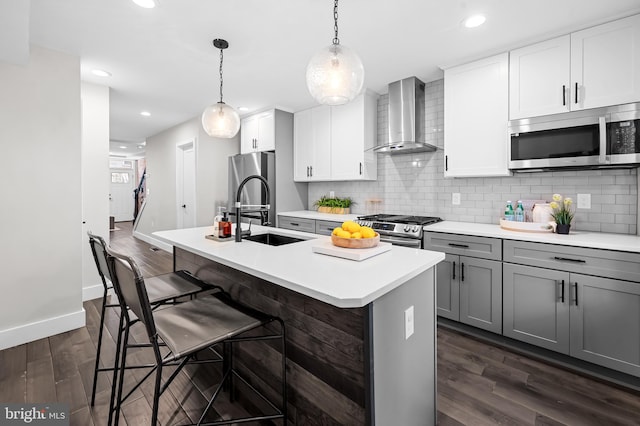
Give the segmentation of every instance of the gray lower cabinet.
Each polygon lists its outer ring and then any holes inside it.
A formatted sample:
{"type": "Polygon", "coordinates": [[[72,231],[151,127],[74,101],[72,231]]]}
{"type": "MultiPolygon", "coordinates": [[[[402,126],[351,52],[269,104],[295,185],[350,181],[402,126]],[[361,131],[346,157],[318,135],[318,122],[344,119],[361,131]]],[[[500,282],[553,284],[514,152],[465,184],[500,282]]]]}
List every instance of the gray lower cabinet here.
{"type": "Polygon", "coordinates": [[[437,315],[457,321],[499,334],[502,330],[502,278],[501,245],[499,239],[439,233],[426,232],[424,237],[425,249],[446,252],[445,260],[437,265],[437,315]]]}
{"type": "Polygon", "coordinates": [[[301,218],[286,216],[278,215],[278,227],[281,228],[300,231],[312,233],[315,233],[315,220],[311,219],[301,218]]]}
{"type": "Polygon", "coordinates": [[[321,235],[331,235],[334,228],[342,226],[342,222],[329,221],[323,220],[315,220],[315,233],[321,235]]]}
{"type": "Polygon", "coordinates": [[[640,282],[628,281],[627,278],[635,279],[640,276],[640,256],[631,253],[504,240],[503,286],[503,334],[509,337],[629,374],[640,377],[640,282]],[[584,272],[606,276],[588,275],[584,272]]]}
{"type": "Polygon", "coordinates": [[[571,273],[571,305],[570,314],[571,340],[570,355],[591,362],[640,377],[640,283],[609,279],[571,273]]]}
{"type": "Polygon", "coordinates": [[[528,266],[509,264],[505,263],[503,267],[503,334],[508,337],[551,350],[567,354],[569,353],[569,299],[568,295],[570,286],[569,273],[565,272],[528,266]]]}
{"type": "Polygon", "coordinates": [[[460,321],[473,326],[496,333],[502,333],[502,266],[501,262],[483,259],[460,256],[460,267],[459,271],[460,283],[460,321]]]}

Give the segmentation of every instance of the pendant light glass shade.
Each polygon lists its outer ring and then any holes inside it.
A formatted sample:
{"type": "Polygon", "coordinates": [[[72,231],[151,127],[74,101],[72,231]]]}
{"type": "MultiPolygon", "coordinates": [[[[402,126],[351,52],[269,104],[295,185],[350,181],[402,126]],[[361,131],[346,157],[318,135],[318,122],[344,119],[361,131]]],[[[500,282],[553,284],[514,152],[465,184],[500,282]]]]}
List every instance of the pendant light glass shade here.
{"type": "Polygon", "coordinates": [[[364,80],[364,68],[358,55],[350,49],[340,44],[332,44],[314,55],[307,66],[306,79],[309,92],[319,103],[329,105],[342,105],[351,101],[362,91],[364,80]]]}
{"type": "Polygon", "coordinates": [[[220,65],[219,69],[220,81],[220,100],[218,103],[208,106],[204,111],[201,118],[203,128],[208,135],[212,137],[223,138],[233,138],[238,132],[240,128],[240,116],[236,110],[223,102],[223,52],[228,46],[228,42],[223,39],[215,39],[213,42],[214,47],[220,49],[220,65]]]}
{"type": "Polygon", "coordinates": [[[206,133],[211,137],[226,138],[232,138],[236,135],[240,128],[240,117],[236,110],[223,102],[218,102],[218,103],[208,106],[204,111],[202,115],[202,125],[206,133]]]}

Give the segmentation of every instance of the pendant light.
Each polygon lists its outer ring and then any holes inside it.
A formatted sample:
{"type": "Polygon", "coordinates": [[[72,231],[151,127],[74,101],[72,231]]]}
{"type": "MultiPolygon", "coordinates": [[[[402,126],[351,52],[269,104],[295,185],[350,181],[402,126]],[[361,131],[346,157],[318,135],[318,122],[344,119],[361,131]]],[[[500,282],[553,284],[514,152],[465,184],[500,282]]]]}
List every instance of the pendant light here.
{"type": "Polygon", "coordinates": [[[220,100],[218,103],[208,106],[204,111],[202,115],[202,125],[206,133],[211,137],[224,138],[233,138],[239,130],[240,126],[240,117],[236,110],[223,102],[223,53],[224,49],[228,48],[228,41],[221,39],[215,39],[213,42],[214,47],[220,49],[220,65],[219,69],[220,79],[220,100]]]}
{"type": "Polygon", "coordinates": [[[338,36],[338,0],[334,0],[334,38],[331,45],[323,49],[313,56],[306,69],[306,79],[309,92],[319,103],[329,105],[340,105],[350,102],[361,92],[364,81],[364,69],[361,61],[357,54],[350,49],[340,44],[338,36]]]}

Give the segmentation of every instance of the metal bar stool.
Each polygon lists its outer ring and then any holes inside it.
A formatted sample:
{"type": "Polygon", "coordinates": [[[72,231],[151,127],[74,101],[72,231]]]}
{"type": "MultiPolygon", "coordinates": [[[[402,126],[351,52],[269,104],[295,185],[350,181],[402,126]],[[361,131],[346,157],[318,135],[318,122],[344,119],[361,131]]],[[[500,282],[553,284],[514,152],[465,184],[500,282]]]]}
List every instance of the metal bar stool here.
{"type": "MultiPolygon", "coordinates": [[[[168,303],[174,303],[178,298],[189,297],[204,291],[210,291],[220,287],[207,284],[191,275],[187,270],[147,278],[146,284],[150,302],[154,309],[168,303]]],[[[91,406],[95,405],[96,386],[99,372],[113,371],[117,367],[119,353],[117,353],[113,367],[99,367],[101,353],[104,323],[106,308],[121,308],[120,303],[107,303],[108,292],[112,287],[112,279],[107,263],[106,244],[103,238],[88,232],[89,241],[96,265],[103,284],[103,291],[97,349],[92,389],[91,406]]],[[[116,349],[120,347],[122,325],[124,320],[120,314],[120,322],[117,340],[116,349]]],[[[115,383],[112,383],[112,389],[111,404],[113,404],[115,388],[115,383]]]]}
{"type": "Polygon", "coordinates": [[[184,366],[193,361],[196,354],[203,350],[221,346],[224,357],[212,361],[217,362],[224,361],[222,377],[197,424],[202,425],[217,425],[279,419],[286,425],[287,413],[286,378],[286,340],[284,323],[281,319],[244,306],[232,300],[226,292],[222,291],[159,310],[153,311],[143,277],[133,259],[106,248],[114,289],[120,301],[125,322],[118,382],[118,390],[115,408],[115,425],[119,423],[119,414],[123,402],[155,371],[155,380],[151,425],[157,424],[160,397],[184,366]],[[241,342],[273,340],[280,339],[281,363],[281,406],[277,405],[244,379],[233,366],[233,345],[241,342]],[[264,402],[268,405],[272,413],[204,423],[205,416],[223,389],[229,387],[233,401],[234,383],[235,377],[241,381],[264,402]],[[124,377],[129,340],[129,327],[131,320],[129,310],[144,324],[155,356],[156,363],[152,370],[123,397],[124,377]],[[177,365],[176,369],[163,383],[162,372],[167,365],[177,365]],[[280,333],[273,333],[263,326],[273,322],[280,323],[280,333]],[[246,331],[263,330],[258,334],[246,335],[246,331]],[[161,354],[161,346],[166,354],[161,354]]]}

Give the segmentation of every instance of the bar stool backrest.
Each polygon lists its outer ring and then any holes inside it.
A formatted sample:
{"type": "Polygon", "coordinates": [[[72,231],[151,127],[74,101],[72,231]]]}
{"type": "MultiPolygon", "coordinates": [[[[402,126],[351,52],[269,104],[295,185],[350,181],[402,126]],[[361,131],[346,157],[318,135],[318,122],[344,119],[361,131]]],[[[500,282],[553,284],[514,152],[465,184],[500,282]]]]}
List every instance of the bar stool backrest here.
{"type": "Polygon", "coordinates": [[[102,280],[103,286],[108,290],[108,286],[106,282],[105,278],[112,282],[111,275],[108,267],[106,255],[106,250],[105,252],[107,246],[103,238],[97,235],[87,232],[89,237],[89,241],[99,274],[102,280]]]}
{"type": "Polygon", "coordinates": [[[153,320],[152,310],[142,275],[136,263],[132,258],[114,251],[107,247],[106,252],[108,256],[108,262],[111,272],[113,286],[120,300],[122,310],[129,318],[126,309],[127,305],[145,326],[151,343],[155,342],[156,336],[155,324],[153,320]]]}

